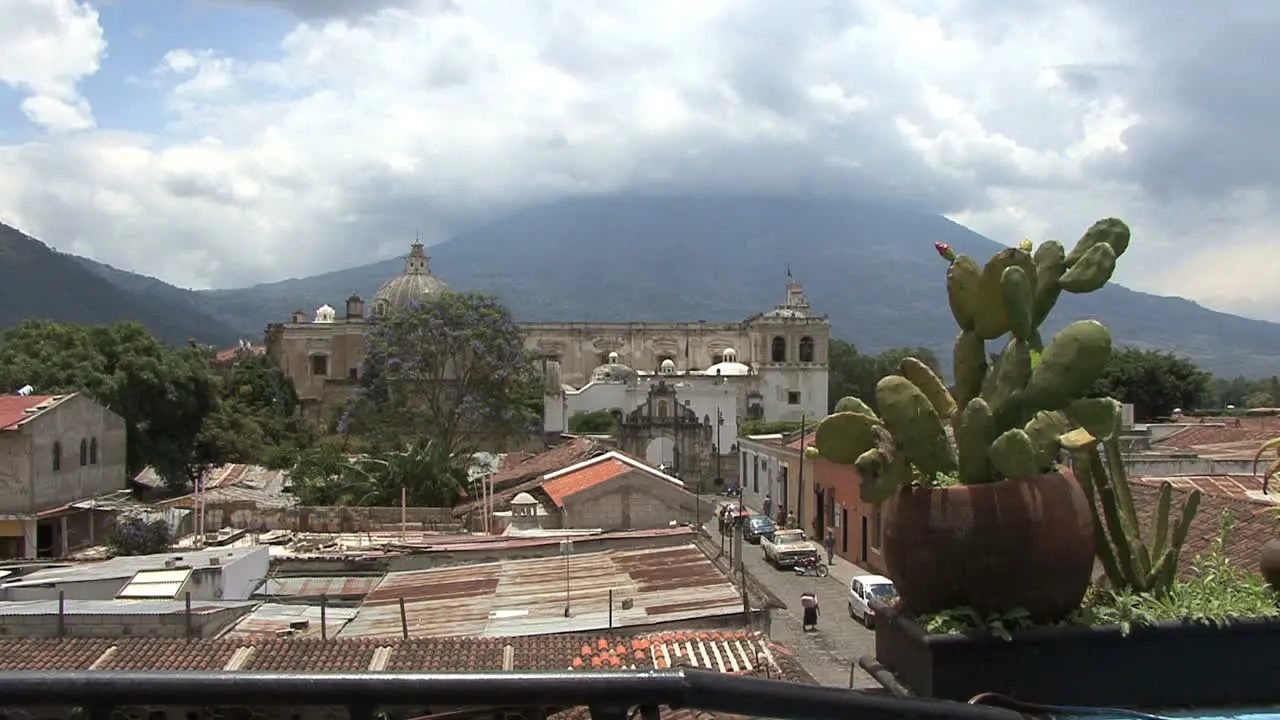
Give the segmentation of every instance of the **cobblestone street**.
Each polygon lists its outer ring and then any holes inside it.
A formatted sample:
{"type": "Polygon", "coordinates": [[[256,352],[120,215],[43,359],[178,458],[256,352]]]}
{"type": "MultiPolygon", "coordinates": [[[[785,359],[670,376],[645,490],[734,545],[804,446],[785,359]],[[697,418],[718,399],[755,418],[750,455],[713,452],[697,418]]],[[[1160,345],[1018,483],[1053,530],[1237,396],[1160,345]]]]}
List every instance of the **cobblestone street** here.
{"type": "MultiPolygon", "coordinates": [[[[759,546],[744,543],[743,566],[754,579],[788,605],[787,609],[774,611],[771,635],[779,642],[793,651],[803,666],[823,685],[849,688],[850,670],[860,656],[874,654],[874,633],[849,616],[847,608],[846,579],[842,581],[833,574],[825,578],[798,576],[791,570],[777,570],[765,560],[759,546]],[[802,632],[799,596],[806,591],[815,592],[822,606],[817,632],[802,632]]],[[[859,668],[854,673],[854,688],[879,688],[878,684],[859,668]]],[[[845,563],[836,571],[848,578],[853,567],[845,563]]],[[[714,539],[718,539],[713,524],[709,529],[714,539]]]]}

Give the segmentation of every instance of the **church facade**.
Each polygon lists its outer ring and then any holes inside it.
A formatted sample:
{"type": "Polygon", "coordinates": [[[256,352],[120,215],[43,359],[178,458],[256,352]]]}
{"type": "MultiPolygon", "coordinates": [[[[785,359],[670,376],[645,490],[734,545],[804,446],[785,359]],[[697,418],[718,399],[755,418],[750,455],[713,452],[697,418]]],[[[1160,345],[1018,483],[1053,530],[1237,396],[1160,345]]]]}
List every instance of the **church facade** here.
{"type": "MultiPolygon", "coordinates": [[[[829,320],[812,313],[802,285],[788,277],[784,300],[772,309],[735,323],[681,322],[657,323],[521,322],[527,348],[540,359],[545,381],[545,431],[551,436],[567,431],[570,418],[576,413],[608,410],[620,419],[623,449],[658,465],[676,464],[683,445],[687,466],[699,455],[701,470],[721,477],[719,461],[707,470],[707,456],[730,456],[740,423],[746,419],[789,420],[821,417],[827,409],[829,320]]],[[[266,337],[267,350],[294,384],[305,415],[320,418],[326,408],[349,396],[359,384],[365,329],[381,315],[427,294],[448,290],[448,286],[431,273],[429,257],[421,244],[415,242],[405,260],[405,272],[384,284],[368,306],[358,295],[348,298],[342,313],[325,304],[310,316],[297,310],[287,322],[270,325],[266,337]]],[[[726,460],[725,470],[737,464],[726,460]]]]}

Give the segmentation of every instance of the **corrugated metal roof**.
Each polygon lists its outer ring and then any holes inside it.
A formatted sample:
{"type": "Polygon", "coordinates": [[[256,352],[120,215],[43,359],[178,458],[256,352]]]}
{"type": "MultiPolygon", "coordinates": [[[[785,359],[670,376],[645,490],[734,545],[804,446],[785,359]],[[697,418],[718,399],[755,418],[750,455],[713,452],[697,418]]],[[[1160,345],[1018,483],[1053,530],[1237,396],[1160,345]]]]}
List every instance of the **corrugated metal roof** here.
{"type": "Polygon", "coordinates": [[[275,577],[267,579],[262,588],[257,591],[256,596],[284,597],[363,596],[370,592],[382,579],[381,575],[375,576],[323,576],[275,577]]]}
{"type": "MultiPolygon", "coordinates": [[[[186,612],[185,601],[159,600],[65,600],[63,608],[63,614],[90,615],[155,615],[182,614],[186,612]]],[[[13,615],[35,616],[46,615],[58,615],[60,603],[56,600],[37,600],[33,601],[0,601],[0,616],[13,615]]],[[[191,613],[196,614],[209,614],[227,610],[248,607],[256,604],[250,601],[199,601],[192,604],[191,613]]]]}
{"type": "Polygon", "coordinates": [[[742,612],[741,594],[730,581],[694,544],[675,547],[617,550],[559,557],[528,559],[418,571],[389,573],[368,596],[356,616],[341,632],[341,637],[393,637],[402,634],[398,600],[405,599],[409,635],[419,637],[469,636],[495,637],[535,635],[596,630],[610,627],[609,595],[613,591],[612,627],[619,628],[719,616],[742,612]],[[571,616],[563,617],[567,597],[571,616]],[[625,600],[633,602],[630,608],[622,609],[625,600]]]}
{"type": "MultiPolygon", "coordinates": [[[[290,605],[274,603],[263,603],[242,619],[224,636],[230,638],[276,637],[283,631],[296,629],[293,637],[321,637],[321,607],[311,605],[290,605]],[[306,626],[298,628],[304,621],[306,626]]],[[[334,639],[339,632],[357,613],[356,608],[326,607],[323,614],[329,637],[334,639]]]]}

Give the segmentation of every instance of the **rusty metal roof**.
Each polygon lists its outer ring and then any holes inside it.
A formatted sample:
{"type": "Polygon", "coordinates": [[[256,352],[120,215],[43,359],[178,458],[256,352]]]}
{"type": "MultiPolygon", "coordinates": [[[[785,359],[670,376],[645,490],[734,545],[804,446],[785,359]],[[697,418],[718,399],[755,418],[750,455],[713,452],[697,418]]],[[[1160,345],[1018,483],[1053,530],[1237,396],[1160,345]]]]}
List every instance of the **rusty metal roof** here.
{"type": "Polygon", "coordinates": [[[355,616],[356,608],[327,606],[322,612],[318,605],[290,605],[274,603],[263,603],[239,621],[224,637],[230,638],[275,637],[286,635],[296,638],[322,637],[321,626],[322,613],[329,639],[336,637],[343,626],[355,616]]]}
{"type": "Polygon", "coordinates": [[[382,575],[364,576],[313,576],[279,577],[268,578],[262,587],[254,594],[258,596],[278,597],[363,596],[370,592],[382,579],[382,575]]]}
{"type": "Polygon", "coordinates": [[[741,594],[732,583],[697,547],[691,544],[673,547],[620,550],[391,573],[370,593],[354,619],[339,633],[346,638],[398,637],[402,632],[399,601],[403,598],[410,637],[476,636],[481,637],[505,637],[591,631],[610,627],[610,590],[613,598],[612,625],[619,628],[715,617],[742,612],[741,594]],[[566,599],[571,611],[565,618],[566,599]]]}

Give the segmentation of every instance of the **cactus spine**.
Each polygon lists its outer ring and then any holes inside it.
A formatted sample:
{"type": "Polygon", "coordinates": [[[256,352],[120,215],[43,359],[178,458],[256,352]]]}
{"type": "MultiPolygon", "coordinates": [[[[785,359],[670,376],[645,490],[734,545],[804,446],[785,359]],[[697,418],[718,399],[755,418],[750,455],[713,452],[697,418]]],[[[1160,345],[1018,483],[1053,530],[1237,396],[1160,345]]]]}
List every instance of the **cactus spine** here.
{"type": "Polygon", "coordinates": [[[959,330],[952,365],[956,386],[949,390],[933,371],[913,357],[903,360],[898,374],[885,377],[876,386],[877,413],[856,397],[841,399],[836,412],[819,424],[814,453],[838,463],[855,465],[863,476],[863,498],[878,502],[908,484],[931,485],[953,476],[968,485],[1024,477],[1050,471],[1062,454],[1061,435],[1084,419],[1091,429],[1114,427],[1119,421],[1119,405],[1111,401],[1080,401],[1104,370],[1113,349],[1110,331],[1095,320],[1072,323],[1046,345],[1039,330],[1062,292],[1083,293],[1099,289],[1110,280],[1117,259],[1129,247],[1129,228],[1117,218],[1095,222],[1069,253],[1055,240],[1034,247],[1030,240],[1000,251],[984,265],[940,242],[935,248],[948,263],[946,282],[949,305],[959,330]],[[999,358],[989,367],[985,341],[1009,336],[999,358]]]}

